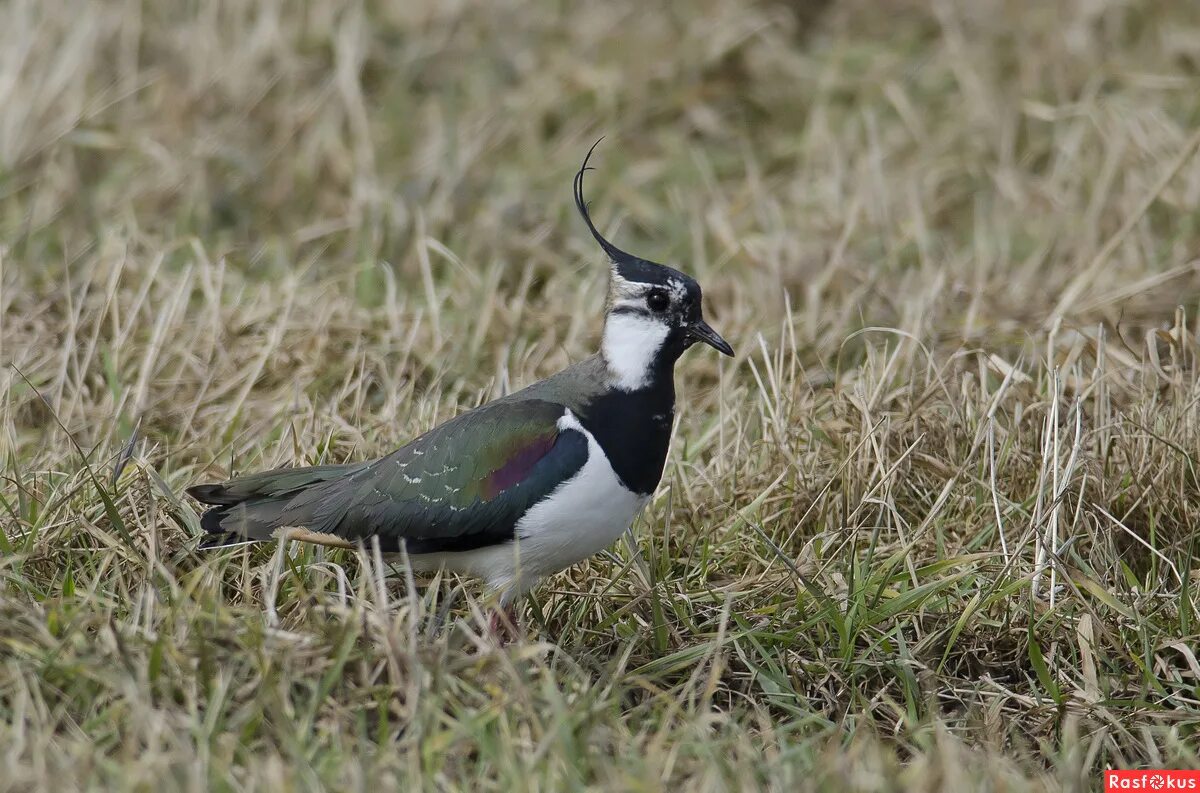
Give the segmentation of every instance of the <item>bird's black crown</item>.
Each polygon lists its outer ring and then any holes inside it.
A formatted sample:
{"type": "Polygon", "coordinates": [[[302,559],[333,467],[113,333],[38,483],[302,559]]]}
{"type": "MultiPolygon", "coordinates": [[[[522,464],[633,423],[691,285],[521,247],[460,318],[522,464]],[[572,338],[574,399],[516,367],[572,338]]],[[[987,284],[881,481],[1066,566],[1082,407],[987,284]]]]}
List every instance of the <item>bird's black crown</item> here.
{"type": "Polygon", "coordinates": [[[700,288],[698,283],[691,277],[673,268],[638,257],[622,250],[605,238],[598,230],[591,219],[587,203],[584,198],[583,185],[585,172],[592,169],[587,165],[600,139],[589,150],[581,166],[574,179],[574,199],[578,210],[592,235],[609,257],[614,275],[627,281],[665,286],[672,284],[682,284],[689,297],[698,304],[700,299],[700,288]]]}

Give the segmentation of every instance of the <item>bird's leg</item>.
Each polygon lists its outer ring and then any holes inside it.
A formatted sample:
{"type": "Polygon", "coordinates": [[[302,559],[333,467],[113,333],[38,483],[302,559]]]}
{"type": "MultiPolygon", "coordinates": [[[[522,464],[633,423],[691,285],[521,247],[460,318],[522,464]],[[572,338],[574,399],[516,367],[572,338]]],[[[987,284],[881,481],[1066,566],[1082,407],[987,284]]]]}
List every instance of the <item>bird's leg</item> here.
{"type": "Polygon", "coordinates": [[[500,646],[505,646],[518,637],[516,607],[510,604],[506,606],[494,608],[489,621],[489,632],[500,646]]]}

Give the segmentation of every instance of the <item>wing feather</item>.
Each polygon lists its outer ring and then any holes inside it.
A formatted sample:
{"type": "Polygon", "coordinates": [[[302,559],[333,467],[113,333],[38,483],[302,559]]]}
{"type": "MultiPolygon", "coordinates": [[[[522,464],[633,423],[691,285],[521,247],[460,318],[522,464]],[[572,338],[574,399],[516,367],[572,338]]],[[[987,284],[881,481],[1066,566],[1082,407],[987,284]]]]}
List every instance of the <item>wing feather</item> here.
{"type": "Polygon", "coordinates": [[[383,550],[399,550],[401,544],[413,554],[467,550],[510,540],[521,515],[583,467],[589,450],[586,438],[574,429],[558,427],[566,408],[556,402],[533,400],[498,400],[452,419],[393,453],[370,463],[315,469],[286,469],[243,477],[226,484],[193,488],[193,495],[218,506],[207,514],[215,516],[206,525],[212,530],[260,539],[270,538],[279,528],[300,528],[317,535],[357,542],[377,538],[383,550]]]}

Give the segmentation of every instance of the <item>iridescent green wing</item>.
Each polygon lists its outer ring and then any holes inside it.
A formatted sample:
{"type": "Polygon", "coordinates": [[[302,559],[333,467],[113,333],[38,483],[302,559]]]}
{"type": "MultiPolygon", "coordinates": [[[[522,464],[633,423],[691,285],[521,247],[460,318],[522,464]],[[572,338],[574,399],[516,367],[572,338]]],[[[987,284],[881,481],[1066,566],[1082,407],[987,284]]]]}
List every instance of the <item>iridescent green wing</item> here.
{"type": "Polygon", "coordinates": [[[398,550],[402,540],[410,554],[467,550],[512,539],[516,524],[527,510],[579,471],[587,460],[588,442],[582,433],[558,425],[566,409],[560,404],[539,400],[497,401],[454,418],[394,453],[341,477],[321,482],[296,494],[278,514],[277,526],[299,526],[354,542],[376,537],[384,550],[398,550]]]}

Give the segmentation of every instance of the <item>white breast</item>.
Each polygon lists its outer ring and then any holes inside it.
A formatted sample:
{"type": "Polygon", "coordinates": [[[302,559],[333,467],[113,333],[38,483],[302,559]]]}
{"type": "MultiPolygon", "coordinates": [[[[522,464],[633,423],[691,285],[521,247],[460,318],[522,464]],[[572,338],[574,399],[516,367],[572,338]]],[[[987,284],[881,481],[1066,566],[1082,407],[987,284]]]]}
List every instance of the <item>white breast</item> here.
{"type": "Polygon", "coordinates": [[[542,577],[555,573],[598,552],[613,543],[630,525],[650,498],[626,489],[611,467],[599,444],[568,409],[558,423],[560,430],[575,430],[587,437],[588,457],[584,465],[573,477],[559,485],[548,497],[532,507],[515,526],[516,541],[471,551],[413,557],[414,566],[425,569],[441,565],[482,577],[508,601],[528,590],[542,577]]]}
{"type": "Polygon", "coordinates": [[[600,551],[614,542],[629,527],[650,497],[631,492],[621,483],[596,440],[568,410],[558,423],[561,430],[572,429],[584,434],[588,442],[588,457],[586,463],[573,477],[562,484],[547,498],[530,509],[516,526],[518,560],[522,579],[528,570],[538,577],[557,572],[600,551]]]}

